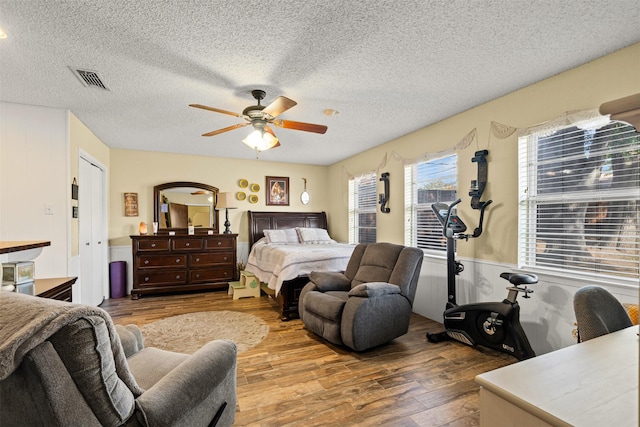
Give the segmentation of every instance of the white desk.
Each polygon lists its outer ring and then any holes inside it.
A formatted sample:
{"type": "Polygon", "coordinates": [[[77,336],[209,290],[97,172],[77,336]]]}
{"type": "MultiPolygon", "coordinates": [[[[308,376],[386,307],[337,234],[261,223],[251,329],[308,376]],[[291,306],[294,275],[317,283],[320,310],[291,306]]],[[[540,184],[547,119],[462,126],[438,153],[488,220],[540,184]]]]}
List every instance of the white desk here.
{"type": "Polygon", "coordinates": [[[480,386],[480,416],[481,426],[501,427],[505,426],[530,427],[553,426],[600,427],[606,426],[623,427],[638,427],[638,412],[639,350],[638,325],[629,328],[479,375],[475,379],[480,386]]]}

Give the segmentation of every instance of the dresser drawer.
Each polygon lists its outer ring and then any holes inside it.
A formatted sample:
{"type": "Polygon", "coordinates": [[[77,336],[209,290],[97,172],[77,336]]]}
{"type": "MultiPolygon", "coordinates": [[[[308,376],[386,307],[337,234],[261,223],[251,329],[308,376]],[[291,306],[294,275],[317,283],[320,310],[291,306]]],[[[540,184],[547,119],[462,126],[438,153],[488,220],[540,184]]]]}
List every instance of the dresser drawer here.
{"type": "Polygon", "coordinates": [[[221,265],[233,265],[233,254],[228,252],[219,252],[217,253],[207,253],[193,254],[189,255],[189,267],[199,267],[221,265]]]}
{"type": "Polygon", "coordinates": [[[219,237],[206,237],[204,243],[204,247],[206,250],[219,249],[233,249],[235,246],[235,239],[219,237]]]}
{"type": "Polygon", "coordinates": [[[145,256],[145,255],[136,257],[136,264],[138,268],[142,269],[147,268],[170,267],[179,267],[186,266],[187,262],[187,255],[181,254],[175,255],[153,255],[145,256]]]}
{"type": "Polygon", "coordinates": [[[136,240],[135,242],[137,246],[137,252],[147,252],[168,251],[170,246],[169,244],[170,240],[167,238],[159,238],[157,239],[152,239],[136,240]]]}
{"type": "Polygon", "coordinates": [[[233,280],[235,270],[233,266],[229,266],[227,267],[222,267],[202,269],[196,269],[190,270],[190,283],[200,283],[218,281],[228,281],[233,280]]]}
{"type": "Polygon", "coordinates": [[[186,284],[188,275],[186,268],[185,270],[164,271],[160,270],[144,272],[138,272],[138,287],[143,287],[163,285],[175,285],[186,284]]]}
{"type": "Polygon", "coordinates": [[[203,242],[201,238],[189,238],[185,239],[172,239],[172,251],[197,251],[202,250],[203,246],[203,242]]]}

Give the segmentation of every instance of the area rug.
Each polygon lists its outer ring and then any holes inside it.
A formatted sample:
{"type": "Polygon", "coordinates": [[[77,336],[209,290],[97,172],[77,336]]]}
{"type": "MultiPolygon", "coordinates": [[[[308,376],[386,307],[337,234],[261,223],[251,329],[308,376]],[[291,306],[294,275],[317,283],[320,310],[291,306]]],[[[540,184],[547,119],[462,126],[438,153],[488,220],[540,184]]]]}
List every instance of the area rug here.
{"type": "Polygon", "coordinates": [[[192,354],[209,341],[220,339],[228,339],[235,342],[239,353],[251,349],[260,343],[267,336],[269,329],[268,325],[261,319],[250,314],[232,311],[204,311],[174,316],[144,325],[140,328],[144,337],[145,347],[155,347],[166,350],[184,353],[192,354]]]}

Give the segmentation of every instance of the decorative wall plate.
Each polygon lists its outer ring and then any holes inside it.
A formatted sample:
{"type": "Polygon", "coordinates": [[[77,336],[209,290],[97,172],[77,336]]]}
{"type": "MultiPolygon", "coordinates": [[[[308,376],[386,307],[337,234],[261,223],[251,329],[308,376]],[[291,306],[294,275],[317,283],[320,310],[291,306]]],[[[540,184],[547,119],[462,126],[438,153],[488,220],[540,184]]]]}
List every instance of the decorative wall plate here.
{"type": "Polygon", "coordinates": [[[240,179],[238,183],[241,188],[245,188],[249,185],[248,180],[244,179],[240,179]]]}
{"type": "Polygon", "coordinates": [[[254,194],[251,194],[249,197],[249,202],[253,204],[257,203],[258,201],[258,196],[254,194]]]}
{"type": "Polygon", "coordinates": [[[236,195],[237,200],[241,200],[241,201],[246,199],[246,194],[243,192],[238,192],[236,195]]]}
{"type": "Polygon", "coordinates": [[[252,192],[259,192],[260,190],[260,185],[256,183],[252,183],[250,188],[252,192]]]}

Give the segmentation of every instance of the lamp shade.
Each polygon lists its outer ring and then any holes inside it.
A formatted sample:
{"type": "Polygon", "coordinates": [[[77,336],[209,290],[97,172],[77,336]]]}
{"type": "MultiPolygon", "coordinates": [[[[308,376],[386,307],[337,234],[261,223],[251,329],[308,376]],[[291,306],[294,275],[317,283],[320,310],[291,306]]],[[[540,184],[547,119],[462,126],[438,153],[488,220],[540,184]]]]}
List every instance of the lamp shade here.
{"type": "Polygon", "coordinates": [[[260,151],[265,151],[275,147],[279,141],[277,137],[268,132],[262,132],[256,129],[244,139],[241,141],[253,149],[260,151]]]}
{"type": "Polygon", "coordinates": [[[224,192],[226,193],[218,193],[217,197],[217,201],[216,208],[219,209],[234,209],[238,207],[235,204],[235,200],[232,193],[224,192]]]}

